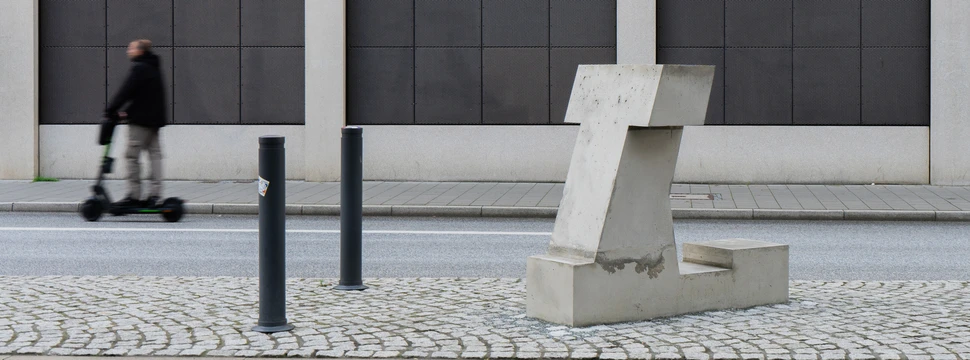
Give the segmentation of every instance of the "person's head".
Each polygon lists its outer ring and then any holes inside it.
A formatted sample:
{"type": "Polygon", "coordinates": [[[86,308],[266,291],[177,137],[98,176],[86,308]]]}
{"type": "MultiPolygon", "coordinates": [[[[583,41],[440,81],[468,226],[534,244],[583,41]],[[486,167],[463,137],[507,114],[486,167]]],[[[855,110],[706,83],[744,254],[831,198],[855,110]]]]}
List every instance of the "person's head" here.
{"type": "Polygon", "coordinates": [[[143,39],[132,41],[129,45],[127,50],[127,54],[130,59],[133,59],[151,50],[152,43],[150,40],[143,39]]]}

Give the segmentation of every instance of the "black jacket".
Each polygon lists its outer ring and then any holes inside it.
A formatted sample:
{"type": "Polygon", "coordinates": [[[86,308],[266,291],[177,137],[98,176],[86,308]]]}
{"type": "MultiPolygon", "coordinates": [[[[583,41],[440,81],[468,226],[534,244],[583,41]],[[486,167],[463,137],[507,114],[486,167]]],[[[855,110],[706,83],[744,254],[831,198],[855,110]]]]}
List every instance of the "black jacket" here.
{"type": "Polygon", "coordinates": [[[105,116],[112,119],[117,119],[117,114],[126,103],[131,103],[124,111],[128,114],[128,123],[147,127],[156,128],[164,127],[167,121],[165,87],[162,80],[159,57],[147,50],[144,54],[132,59],[133,64],[131,70],[122,86],[117,92],[105,110],[105,116]]]}

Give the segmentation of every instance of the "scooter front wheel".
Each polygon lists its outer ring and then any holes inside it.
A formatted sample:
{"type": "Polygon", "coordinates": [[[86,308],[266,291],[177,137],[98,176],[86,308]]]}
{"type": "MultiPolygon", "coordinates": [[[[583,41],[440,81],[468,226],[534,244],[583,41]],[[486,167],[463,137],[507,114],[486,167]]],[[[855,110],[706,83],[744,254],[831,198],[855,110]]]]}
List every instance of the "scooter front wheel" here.
{"type": "Polygon", "coordinates": [[[95,199],[87,199],[81,206],[81,214],[86,220],[91,222],[96,221],[100,218],[104,210],[103,203],[95,199]]]}

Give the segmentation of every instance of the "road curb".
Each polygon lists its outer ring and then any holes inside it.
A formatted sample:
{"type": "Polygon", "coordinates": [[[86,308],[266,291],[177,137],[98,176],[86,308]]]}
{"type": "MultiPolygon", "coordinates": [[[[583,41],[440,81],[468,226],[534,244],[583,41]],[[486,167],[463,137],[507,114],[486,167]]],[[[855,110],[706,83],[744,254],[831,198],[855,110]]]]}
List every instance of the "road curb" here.
{"type": "Polygon", "coordinates": [[[396,205],[392,207],[392,216],[429,216],[452,217],[482,217],[482,206],[420,206],[396,205]]]}
{"type": "Polygon", "coordinates": [[[749,220],[753,219],[753,209],[694,209],[676,208],[672,210],[672,215],[674,219],[722,219],[745,220],[749,220]]]}
{"type": "Polygon", "coordinates": [[[970,211],[936,211],[936,221],[970,221],[970,211]]]}
{"type": "Polygon", "coordinates": [[[883,210],[844,210],[844,220],[886,221],[936,221],[936,211],[905,211],[883,210]]]}
{"type": "MultiPolygon", "coordinates": [[[[856,221],[931,221],[970,222],[970,211],[922,211],[900,210],[799,210],[777,209],[698,209],[674,208],[672,212],[673,219],[716,220],[822,220],[835,221],[839,220],[856,221]]],[[[383,205],[364,205],[362,209],[364,216],[437,217],[497,217],[520,218],[555,218],[558,211],[556,207],[456,206],[383,205]]],[[[258,215],[258,204],[184,203],[187,214],[258,215]]],[[[78,212],[81,202],[1,202],[0,212],[78,212]]],[[[288,204],[285,211],[289,215],[340,216],[340,205],[316,205],[288,204]]]]}
{"type": "Polygon", "coordinates": [[[11,207],[11,211],[16,212],[78,212],[81,202],[14,202],[11,207]]]}
{"type": "Polygon", "coordinates": [[[482,206],[482,217],[502,217],[525,218],[555,218],[559,209],[555,207],[510,207],[482,206]]]}
{"type": "Polygon", "coordinates": [[[841,210],[797,210],[775,209],[755,209],[753,212],[753,219],[758,220],[844,220],[844,212],[841,210]]]}

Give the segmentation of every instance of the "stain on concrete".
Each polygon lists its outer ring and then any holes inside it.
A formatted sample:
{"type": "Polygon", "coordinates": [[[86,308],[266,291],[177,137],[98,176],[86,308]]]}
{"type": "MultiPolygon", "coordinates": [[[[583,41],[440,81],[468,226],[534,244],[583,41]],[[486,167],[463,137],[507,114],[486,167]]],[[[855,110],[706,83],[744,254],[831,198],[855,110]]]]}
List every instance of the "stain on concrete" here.
{"type": "Polygon", "coordinates": [[[646,272],[650,279],[657,278],[664,269],[665,259],[661,251],[657,256],[648,255],[641,258],[618,258],[614,259],[608,258],[605,254],[601,253],[596,255],[595,263],[600,265],[604,270],[612,274],[619,270],[623,270],[627,264],[636,264],[634,270],[639,274],[646,272]]]}

